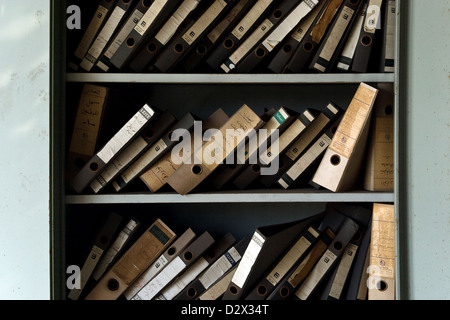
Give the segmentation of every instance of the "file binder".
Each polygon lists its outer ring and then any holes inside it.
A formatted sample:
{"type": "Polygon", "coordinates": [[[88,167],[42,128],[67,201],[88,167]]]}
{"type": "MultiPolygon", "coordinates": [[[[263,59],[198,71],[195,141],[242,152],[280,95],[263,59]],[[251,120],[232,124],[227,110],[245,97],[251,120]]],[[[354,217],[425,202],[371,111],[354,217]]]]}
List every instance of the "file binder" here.
{"type": "Polygon", "coordinates": [[[306,127],[302,133],[298,137],[289,147],[286,151],[280,154],[279,159],[280,168],[277,174],[273,175],[260,176],[260,182],[267,187],[269,187],[276,183],[286,171],[307,149],[328,127],[333,121],[343,113],[343,110],[337,105],[332,102],[330,102],[320,113],[308,127],[306,127]]]}
{"type": "Polygon", "coordinates": [[[111,58],[110,61],[118,70],[124,70],[125,68],[145,43],[160,27],[163,22],[169,17],[179,4],[181,0],[154,0],[149,8],[130,33],[111,58]]]}
{"type": "Polygon", "coordinates": [[[233,7],[228,9],[228,13],[221,21],[217,22],[212,30],[208,34],[201,38],[195,46],[183,59],[180,68],[183,72],[194,72],[192,71],[200,72],[205,70],[206,65],[205,61],[213,49],[223,38],[247,12],[249,6],[255,1],[251,0],[239,0],[233,7]]]}
{"type": "Polygon", "coordinates": [[[69,67],[75,71],[78,71],[79,67],[79,64],[85,56],[95,38],[100,30],[104,24],[112,9],[116,5],[117,0],[100,0],[99,4],[94,14],[91,19],[89,24],[84,33],[69,63],[69,67]]]}
{"type": "Polygon", "coordinates": [[[159,115],[154,122],[147,127],[141,135],[133,140],[131,144],[116,157],[110,164],[106,166],[104,170],[91,182],[90,187],[94,193],[98,193],[132,164],[132,162],[136,159],[151,146],[176,122],[176,118],[168,111],[165,111],[159,115]]]}
{"type": "Polygon", "coordinates": [[[122,229],[106,252],[102,256],[99,262],[93,272],[92,277],[95,281],[99,281],[105,272],[109,269],[110,265],[114,263],[116,259],[121,253],[125,248],[139,228],[140,222],[135,219],[130,219],[126,225],[122,229]]]}
{"type": "Polygon", "coordinates": [[[229,119],[223,110],[219,108],[207,119],[202,124],[203,133],[201,132],[202,136],[195,132],[192,133],[191,146],[190,150],[183,150],[183,154],[180,157],[180,163],[175,163],[172,158],[172,154],[169,154],[165,157],[163,157],[159,160],[149,169],[142,174],[140,178],[152,193],[156,192],[161,188],[166,185],[168,178],[185,162],[189,159],[193,162],[193,157],[195,145],[195,139],[210,139],[209,129],[214,129],[222,127],[229,119]]]}
{"type": "Polygon", "coordinates": [[[157,294],[179,275],[182,272],[192,265],[216,242],[209,233],[205,231],[174,259],[158,274],[133,297],[132,300],[151,300],[155,298],[157,294]]]}
{"type": "Polygon", "coordinates": [[[335,237],[314,267],[300,286],[295,293],[294,299],[304,300],[308,299],[336,263],[341,257],[345,248],[357,232],[360,226],[350,218],[346,218],[335,237]]]}
{"type": "MultiPolygon", "coordinates": [[[[216,283],[219,281],[235,267],[239,263],[250,241],[250,237],[246,236],[240,241],[228,250],[220,257],[204,272],[184,289],[174,300],[195,300],[207,290],[211,288],[216,283]]],[[[223,293],[226,289],[226,285],[223,289],[223,293]]]]}
{"type": "Polygon", "coordinates": [[[84,70],[89,72],[95,65],[106,46],[109,42],[116,30],[126,17],[136,0],[118,0],[118,1],[104,25],[98,35],[95,39],[84,57],[81,62],[80,65],[84,70]]]}
{"type": "Polygon", "coordinates": [[[372,230],[371,234],[369,267],[368,271],[369,275],[368,284],[368,300],[395,300],[396,285],[395,281],[396,263],[396,248],[395,231],[396,227],[395,218],[395,206],[391,204],[373,203],[373,209],[372,230]]]}
{"type": "Polygon", "coordinates": [[[266,58],[274,55],[270,55],[288,35],[316,6],[320,2],[317,0],[303,0],[294,7],[277,26],[273,27],[267,37],[264,37],[262,41],[238,64],[236,66],[237,71],[243,73],[248,73],[255,69],[262,61],[268,59],[266,58]]]}
{"type": "Polygon", "coordinates": [[[97,148],[99,135],[103,121],[104,116],[108,103],[109,87],[90,84],[84,84],[81,93],[78,103],[77,112],[75,118],[74,126],[68,152],[66,170],[66,178],[70,182],[78,172],[94,155],[97,148]]]}
{"type": "Polygon", "coordinates": [[[124,254],[102,278],[88,295],[85,300],[117,300],[127,288],[153,263],[176,238],[176,234],[161,220],[157,219],[139,238],[124,254]]]}
{"type": "Polygon", "coordinates": [[[127,186],[139,177],[163,156],[172,150],[172,148],[179,142],[176,140],[172,140],[172,133],[178,129],[183,129],[191,131],[197,118],[189,112],[183,118],[174,124],[168,132],[167,132],[154,144],[137,159],[111,183],[116,192],[120,192],[127,186]]]}
{"type": "Polygon", "coordinates": [[[386,5],[384,16],[385,18],[383,38],[381,70],[382,72],[391,73],[395,71],[395,46],[396,36],[395,32],[396,16],[396,0],[387,0],[386,5]]]}
{"type": "Polygon", "coordinates": [[[105,252],[109,247],[114,237],[118,230],[123,219],[122,217],[114,212],[110,212],[106,218],[101,228],[98,232],[95,239],[89,254],[86,259],[83,265],[79,276],[80,284],[80,288],[74,288],[70,291],[68,295],[68,299],[74,300],[78,300],[82,292],[99,262],[101,258],[105,252]]]}
{"type": "Polygon", "coordinates": [[[366,160],[364,181],[363,188],[370,191],[388,191],[392,192],[394,188],[394,112],[393,108],[394,104],[394,99],[393,84],[381,83],[376,86],[379,91],[375,102],[369,136],[368,154],[366,160]]]}
{"type": "Polygon", "coordinates": [[[110,60],[127,37],[136,26],[141,19],[149,8],[153,0],[138,0],[138,2],[135,6],[125,22],[121,25],[119,30],[116,35],[114,35],[112,39],[108,44],[104,52],[100,57],[96,64],[97,69],[104,72],[108,72],[113,65],[111,64],[110,60]]]}
{"type": "Polygon", "coordinates": [[[229,120],[225,125],[221,127],[219,132],[213,136],[214,138],[203,144],[202,148],[196,151],[194,159],[202,160],[201,163],[184,164],[177,169],[169,178],[167,182],[172,188],[180,194],[184,195],[190,192],[202,182],[231,154],[241,145],[250,134],[261,127],[262,122],[259,116],[255,114],[251,108],[244,104],[229,120]],[[233,132],[226,132],[230,130],[233,132]]]}
{"type": "Polygon", "coordinates": [[[165,266],[178,256],[194,239],[196,237],[196,233],[189,227],[185,232],[175,239],[174,241],[157,260],[138,277],[126,290],[123,295],[127,300],[131,300],[142,288],[160,272],[165,268],[165,266]]]}
{"type": "Polygon", "coordinates": [[[290,188],[294,185],[301,185],[306,179],[309,181],[310,176],[314,174],[313,170],[316,170],[323,155],[330,144],[333,137],[342,118],[341,116],[317,139],[315,141],[292,165],[281,177],[278,181],[279,185],[286,189],[290,188]]]}
{"type": "Polygon", "coordinates": [[[363,2],[362,0],[344,0],[344,2],[326,35],[314,56],[310,65],[310,69],[319,72],[330,72],[334,66],[337,59],[345,44],[352,25],[363,2]]]}
{"type": "Polygon", "coordinates": [[[129,68],[135,72],[142,72],[149,63],[155,59],[165,45],[170,41],[177,31],[191,16],[202,0],[184,0],[171,16],[145,46],[140,51],[133,59],[130,63],[129,68]]]}
{"type": "Polygon", "coordinates": [[[252,6],[246,14],[228,35],[224,38],[207,59],[206,62],[213,70],[217,70],[220,66],[233,51],[233,50],[239,46],[254,29],[264,18],[267,11],[273,4],[274,0],[258,0],[256,1],[252,1],[252,6]]]}
{"type": "Polygon", "coordinates": [[[349,106],[345,112],[342,120],[332,140],[330,145],[326,151],[314,176],[312,182],[329,190],[335,192],[349,190],[356,187],[358,180],[358,176],[362,167],[368,138],[368,134],[373,105],[378,93],[378,89],[372,87],[362,82],[358,88],[349,106]]]}
{"type": "Polygon", "coordinates": [[[223,300],[237,300],[243,298],[248,294],[261,278],[269,267],[273,265],[294,240],[313,222],[317,219],[317,215],[313,217],[301,220],[273,225],[264,226],[256,229],[249,244],[229,285],[226,292],[224,293],[223,300]]]}
{"type": "Polygon", "coordinates": [[[296,262],[305,256],[315,244],[318,240],[320,234],[315,226],[309,226],[295,242],[279,261],[259,282],[251,292],[247,295],[246,300],[262,300],[266,299],[285,276],[294,266],[296,262]]]}
{"type": "Polygon", "coordinates": [[[272,8],[270,14],[266,14],[264,21],[250,34],[246,38],[244,42],[233,51],[233,53],[227,57],[220,67],[224,72],[229,73],[239,65],[252,50],[264,37],[266,35],[284,19],[287,13],[291,11],[301,0],[282,0],[276,7],[272,8]]]}
{"type": "Polygon", "coordinates": [[[274,55],[267,67],[271,71],[275,73],[283,73],[288,63],[294,54],[297,50],[301,42],[306,35],[308,31],[319,16],[328,0],[320,0],[318,3],[306,17],[300,21],[300,22],[284,41],[281,47],[274,55]]]}
{"type": "Polygon", "coordinates": [[[154,118],[157,113],[152,107],[146,104],[109,140],[101,150],[96,153],[74,178],[71,182],[72,187],[77,193],[81,193],[101,172],[107,165],[117,157],[119,153],[125,149],[145,128],[154,118]]]}
{"type": "Polygon", "coordinates": [[[367,7],[367,1],[369,0],[364,0],[363,4],[360,8],[354,23],[352,25],[351,30],[349,36],[337,62],[336,69],[340,71],[346,72],[351,71],[351,67],[353,62],[354,57],[356,48],[358,44],[361,31],[362,26],[363,28],[364,20],[366,15],[367,7]]]}
{"type": "Polygon", "coordinates": [[[162,290],[154,300],[173,300],[181,293],[184,288],[190,284],[205,270],[223,254],[235,243],[236,239],[231,233],[227,233],[223,238],[218,241],[201,257],[192,265],[188,269],[184,270],[182,274],[177,277],[167,286],[162,290]]]}
{"type": "Polygon", "coordinates": [[[317,50],[319,46],[322,42],[327,31],[334,20],[339,8],[342,4],[343,0],[328,0],[317,17],[307,32],[306,36],[302,39],[296,51],[289,61],[284,70],[284,73],[299,73],[309,68],[309,64],[317,50]]]}
{"type": "Polygon", "coordinates": [[[368,0],[368,5],[363,25],[360,34],[358,43],[355,50],[353,62],[351,68],[352,72],[356,72],[363,73],[368,72],[371,59],[375,47],[376,39],[379,35],[381,31],[381,11],[383,7],[383,0],[368,0]]]}
{"type": "Polygon", "coordinates": [[[227,11],[236,0],[214,0],[193,24],[176,35],[167,45],[162,51],[153,66],[160,72],[169,72],[179,63],[181,59],[187,55],[190,51],[199,41],[203,36],[209,32],[227,11]]]}
{"type": "Polygon", "coordinates": [[[202,293],[198,298],[197,300],[207,301],[216,300],[220,300],[223,296],[227,289],[228,285],[231,281],[238,267],[239,263],[239,261],[237,264],[232,267],[229,271],[209,288],[202,293]]]}

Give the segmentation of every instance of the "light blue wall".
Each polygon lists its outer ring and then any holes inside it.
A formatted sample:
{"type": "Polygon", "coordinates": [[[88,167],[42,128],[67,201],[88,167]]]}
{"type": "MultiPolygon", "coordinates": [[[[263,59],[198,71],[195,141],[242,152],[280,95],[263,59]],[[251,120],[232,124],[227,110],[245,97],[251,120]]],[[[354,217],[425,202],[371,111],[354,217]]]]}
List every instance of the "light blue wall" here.
{"type": "Polygon", "coordinates": [[[409,298],[414,299],[450,299],[450,146],[450,31],[449,27],[450,17],[450,0],[402,0],[409,5],[407,50],[402,55],[407,58],[406,71],[403,78],[407,85],[407,98],[405,102],[407,125],[407,149],[405,162],[407,171],[407,224],[408,252],[403,261],[408,267],[407,277],[409,286],[409,298]]]}
{"type": "Polygon", "coordinates": [[[50,13],[48,0],[0,0],[0,128],[1,132],[0,147],[0,166],[1,170],[0,195],[0,299],[46,299],[50,298],[49,253],[49,77],[49,25],[50,13]]]}

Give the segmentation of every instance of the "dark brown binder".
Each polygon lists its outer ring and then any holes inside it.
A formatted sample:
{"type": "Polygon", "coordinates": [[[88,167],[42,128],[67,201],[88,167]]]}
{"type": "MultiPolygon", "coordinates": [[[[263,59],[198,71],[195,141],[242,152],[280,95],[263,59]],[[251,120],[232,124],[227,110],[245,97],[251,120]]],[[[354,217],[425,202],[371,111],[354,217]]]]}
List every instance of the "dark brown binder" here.
{"type": "Polygon", "coordinates": [[[302,40],[307,34],[308,30],[310,29],[314,22],[318,17],[328,0],[320,0],[319,2],[307,16],[303,19],[300,22],[295,28],[287,37],[283,42],[277,52],[273,56],[267,66],[267,69],[275,73],[283,73],[286,66],[294,54],[297,50],[302,40]]]}
{"type": "Polygon", "coordinates": [[[71,185],[75,191],[75,192],[80,193],[101,173],[103,169],[117,157],[119,153],[125,149],[146,127],[152,121],[153,121],[157,113],[155,109],[146,104],[111,138],[101,150],[96,153],[74,178],[71,182],[71,185]]]}
{"type": "Polygon", "coordinates": [[[249,8],[253,3],[253,0],[240,0],[227,10],[227,14],[221,21],[217,22],[213,29],[208,34],[201,38],[195,46],[183,59],[180,64],[180,70],[184,72],[202,72],[211,71],[205,62],[206,59],[217,44],[221,42],[223,38],[227,35],[236,24],[247,12],[249,8]]]}
{"type": "Polygon", "coordinates": [[[132,143],[126,148],[109,164],[103,170],[89,185],[94,193],[98,193],[103,189],[119,175],[131,165],[133,161],[160,139],[167,130],[176,122],[176,118],[168,111],[164,111],[149,125],[147,127],[140,136],[134,139],[132,143]]]}
{"type": "Polygon", "coordinates": [[[357,16],[357,14],[363,2],[362,0],[344,0],[343,4],[340,8],[339,12],[336,13],[336,17],[326,34],[322,42],[314,56],[309,66],[310,70],[318,72],[331,72],[335,66],[335,63],[339,57],[351,30],[351,27],[357,16]]]}
{"type": "Polygon", "coordinates": [[[265,187],[270,187],[280,179],[280,178],[286,171],[307,149],[328,127],[331,123],[343,113],[343,110],[337,105],[332,102],[330,102],[304,131],[300,135],[290,147],[284,152],[279,155],[279,169],[277,173],[273,175],[261,175],[259,180],[265,187]]]}
{"type": "Polygon", "coordinates": [[[251,239],[248,235],[229,249],[219,258],[202,274],[185,288],[174,300],[195,300],[204,292],[236,266],[241,259],[251,239]]]}
{"type": "Polygon", "coordinates": [[[78,300],[83,292],[95,268],[103,255],[109,247],[118,231],[123,219],[123,217],[114,212],[110,212],[104,221],[102,221],[102,226],[98,231],[91,249],[83,265],[79,276],[80,288],[73,288],[69,293],[68,298],[72,300],[78,300]]]}
{"type": "Polygon", "coordinates": [[[226,73],[232,72],[242,62],[265,37],[267,35],[274,29],[301,0],[283,0],[270,9],[270,11],[264,14],[265,18],[246,38],[223,62],[220,67],[226,73]]]}
{"type": "Polygon", "coordinates": [[[237,72],[244,73],[249,73],[251,72],[265,61],[269,61],[274,55],[275,51],[288,35],[316,6],[320,2],[317,0],[304,0],[299,2],[299,3],[286,14],[282,21],[272,28],[268,34],[261,39],[256,46],[247,56],[236,65],[237,72]]]}
{"type": "Polygon", "coordinates": [[[383,0],[368,0],[368,5],[365,18],[360,33],[359,40],[356,47],[352,64],[351,69],[352,72],[363,73],[367,73],[370,67],[370,63],[378,60],[373,59],[377,41],[380,36],[382,31],[380,25],[381,27],[382,10],[384,9],[383,0]]]}
{"type": "Polygon", "coordinates": [[[198,237],[185,249],[175,258],[157,275],[140,290],[131,300],[151,300],[156,297],[158,293],[171,282],[180,274],[204,255],[216,242],[214,238],[206,231],[198,237]]]}
{"type": "Polygon", "coordinates": [[[144,15],[153,1],[154,0],[139,0],[125,22],[121,25],[119,31],[115,34],[105,50],[100,57],[96,64],[96,68],[104,72],[108,72],[113,67],[110,61],[111,57],[113,56],[120,46],[125,40],[129,34],[144,15]]]}
{"type": "Polygon", "coordinates": [[[171,16],[151,39],[140,50],[132,60],[129,65],[130,69],[135,72],[141,72],[154,60],[164,47],[176,33],[179,28],[183,28],[186,22],[189,22],[193,13],[196,12],[198,6],[203,0],[184,0],[171,16]]]}
{"type": "Polygon", "coordinates": [[[233,51],[234,49],[238,47],[255,28],[262,22],[265,17],[265,14],[276,1],[272,0],[252,0],[252,6],[241,20],[237,24],[234,28],[220,43],[213,51],[207,59],[206,62],[212,70],[218,70],[220,66],[233,51]]]}
{"type": "Polygon", "coordinates": [[[146,42],[161,26],[178,6],[181,0],[154,0],[154,1],[144,15],[129,34],[125,41],[124,41],[111,58],[110,61],[118,70],[124,70],[132,59],[138,53],[140,49],[146,42]]]}
{"type": "Polygon", "coordinates": [[[78,71],[79,68],[79,64],[85,56],[91,45],[94,40],[102,27],[105,23],[108,16],[109,16],[117,1],[118,0],[100,0],[97,8],[95,12],[92,17],[88,26],[84,32],[82,37],[77,47],[74,52],[73,56],[70,58],[69,67],[75,71],[78,71]]]}
{"type": "Polygon", "coordinates": [[[127,186],[139,177],[163,156],[172,150],[172,149],[179,141],[173,138],[173,132],[177,130],[181,130],[189,132],[193,129],[195,121],[199,119],[191,113],[187,113],[183,118],[175,123],[161,138],[142,154],[124,171],[112,182],[112,185],[117,192],[122,191],[127,186]]]}
{"type": "Polygon", "coordinates": [[[215,25],[227,11],[227,10],[236,0],[214,0],[191,25],[178,32],[162,51],[157,58],[153,65],[154,68],[160,72],[169,72],[178,65],[182,58],[186,56],[194,47],[215,25]]]}
{"type": "Polygon", "coordinates": [[[112,10],[110,15],[104,25],[101,29],[99,33],[91,45],[85,56],[80,63],[80,67],[87,71],[91,71],[100,57],[108,43],[109,43],[116,31],[126,18],[129,12],[137,0],[118,0],[117,4],[112,10]]]}
{"type": "Polygon", "coordinates": [[[310,62],[322,41],[329,27],[335,19],[336,13],[342,4],[343,0],[327,0],[327,1],[319,14],[314,21],[312,25],[307,32],[306,36],[300,42],[297,49],[283,70],[284,73],[299,73],[307,70],[310,62]]]}
{"type": "Polygon", "coordinates": [[[312,217],[296,221],[261,227],[256,229],[248,246],[230,283],[226,292],[224,293],[223,300],[237,300],[245,297],[257,283],[271,265],[273,265],[290,245],[317,217],[312,217]]]}
{"type": "Polygon", "coordinates": [[[105,274],[86,298],[86,300],[117,300],[122,294],[131,284],[135,280],[155,261],[176,238],[176,234],[161,220],[157,219],[123,255],[106,274],[105,274]]]}

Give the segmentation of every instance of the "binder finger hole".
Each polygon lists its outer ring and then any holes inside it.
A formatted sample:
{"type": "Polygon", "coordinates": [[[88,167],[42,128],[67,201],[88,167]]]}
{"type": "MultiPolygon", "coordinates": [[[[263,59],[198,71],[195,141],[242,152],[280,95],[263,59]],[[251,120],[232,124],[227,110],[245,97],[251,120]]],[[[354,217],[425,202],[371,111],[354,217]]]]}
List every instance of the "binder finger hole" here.
{"type": "Polygon", "coordinates": [[[168,253],[169,256],[173,256],[176,252],[176,249],[174,247],[170,247],[172,248],[169,248],[168,253]]]}
{"type": "Polygon", "coordinates": [[[384,111],[386,115],[392,115],[393,111],[393,109],[391,105],[389,105],[385,107],[384,111]]]}
{"type": "Polygon", "coordinates": [[[119,288],[119,282],[115,279],[110,279],[107,284],[108,289],[111,291],[117,291],[119,288]]]}
{"type": "Polygon", "coordinates": [[[191,298],[194,298],[197,294],[197,290],[194,288],[189,288],[187,291],[187,296],[191,298]]]}
{"type": "Polygon", "coordinates": [[[334,244],[334,248],[339,251],[342,250],[343,246],[342,242],[338,241],[337,240],[334,244]]]}
{"type": "Polygon", "coordinates": [[[153,1],[151,0],[142,0],[142,4],[145,8],[149,8],[153,1]]]}
{"type": "Polygon", "coordinates": [[[352,6],[355,6],[359,4],[360,0],[351,0],[349,1],[352,6]]]}
{"type": "Polygon", "coordinates": [[[229,292],[233,295],[237,295],[238,293],[238,288],[236,286],[232,285],[230,285],[229,289],[228,287],[229,292]]]}
{"type": "Polygon", "coordinates": [[[129,4],[131,0],[123,0],[121,1],[125,4],[129,4]]]}
{"type": "Polygon", "coordinates": [[[153,130],[149,129],[147,130],[146,130],[144,134],[146,138],[149,138],[153,137],[154,133],[153,130]]]}
{"type": "Polygon", "coordinates": [[[133,37],[129,37],[128,39],[127,37],[126,44],[129,48],[133,48],[136,42],[134,38],[133,37]]]}
{"type": "Polygon", "coordinates": [[[283,46],[283,49],[284,53],[290,53],[292,50],[292,46],[288,44],[287,44],[283,46]]]}
{"type": "Polygon", "coordinates": [[[371,37],[367,35],[366,35],[361,38],[361,44],[366,47],[371,45],[372,43],[372,37],[371,37]]]}
{"type": "Polygon", "coordinates": [[[157,49],[157,47],[156,43],[152,42],[150,42],[147,46],[146,48],[149,53],[155,53],[157,49]]]}
{"type": "Polygon", "coordinates": [[[280,289],[280,291],[279,292],[281,297],[283,298],[287,298],[288,297],[290,293],[290,289],[288,287],[284,286],[280,289]]]}
{"type": "Polygon", "coordinates": [[[206,54],[207,50],[206,46],[202,44],[198,46],[196,52],[198,53],[196,54],[202,55],[206,54]]]}
{"type": "Polygon", "coordinates": [[[386,291],[388,287],[387,283],[385,281],[381,280],[377,282],[376,286],[377,290],[382,291],[386,291]]]}
{"type": "Polygon", "coordinates": [[[278,9],[274,11],[273,16],[276,19],[280,19],[283,15],[283,14],[282,10],[278,9]]]}
{"type": "Polygon", "coordinates": [[[254,165],[252,165],[252,170],[256,173],[260,172],[260,165],[256,164],[254,165]]]}
{"type": "Polygon", "coordinates": [[[257,294],[261,296],[265,296],[266,295],[268,291],[266,287],[263,285],[259,285],[261,286],[258,286],[257,290],[257,294]]]}
{"type": "Polygon", "coordinates": [[[223,44],[226,49],[230,49],[233,48],[234,44],[234,41],[232,39],[228,38],[223,42],[223,44]]]}
{"type": "Polygon", "coordinates": [[[258,48],[257,50],[256,48],[255,54],[258,58],[262,58],[266,55],[266,51],[264,49],[260,48],[258,48]]]}
{"type": "Polygon", "coordinates": [[[93,172],[97,172],[99,169],[99,164],[97,162],[93,162],[89,165],[89,169],[93,172]]]}
{"type": "Polygon", "coordinates": [[[309,42],[304,43],[303,47],[304,51],[309,52],[311,52],[312,51],[314,46],[312,42],[308,41],[309,42]]]}
{"type": "Polygon", "coordinates": [[[339,155],[333,155],[330,159],[331,164],[335,166],[339,165],[341,161],[341,159],[339,155]]]}
{"type": "Polygon", "coordinates": [[[180,54],[184,52],[184,47],[183,45],[178,43],[178,44],[175,45],[174,50],[176,53],[180,54]]]}
{"type": "Polygon", "coordinates": [[[192,173],[196,175],[200,175],[201,174],[203,170],[201,166],[200,165],[196,165],[192,167],[192,173]]]}
{"type": "Polygon", "coordinates": [[[190,261],[193,257],[193,256],[192,252],[189,251],[184,253],[184,257],[186,261],[190,261]]]}

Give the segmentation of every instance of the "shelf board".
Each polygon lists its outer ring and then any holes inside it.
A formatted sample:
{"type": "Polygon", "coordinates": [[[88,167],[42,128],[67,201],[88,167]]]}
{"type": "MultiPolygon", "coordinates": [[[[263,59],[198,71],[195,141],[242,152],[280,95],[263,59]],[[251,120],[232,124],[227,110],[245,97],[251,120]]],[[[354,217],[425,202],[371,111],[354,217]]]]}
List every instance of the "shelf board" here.
{"type": "Polygon", "coordinates": [[[366,82],[370,83],[383,82],[394,83],[395,77],[393,73],[352,74],[249,74],[143,74],[121,73],[66,73],[66,80],[70,82],[113,83],[154,83],[177,84],[261,84],[306,84],[329,83],[340,84],[366,82]]]}
{"type": "Polygon", "coordinates": [[[334,193],[326,190],[306,189],[288,191],[284,190],[230,191],[226,191],[205,193],[194,193],[186,195],[180,195],[176,193],[138,193],[116,194],[94,195],[66,195],[66,204],[141,204],[174,203],[180,204],[187,203],[275,203],[298,202],[394,202],[395,198],[394,193],[384,192],[378,192],[360,191],[341,193],[334,193]]]}

